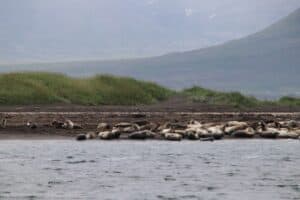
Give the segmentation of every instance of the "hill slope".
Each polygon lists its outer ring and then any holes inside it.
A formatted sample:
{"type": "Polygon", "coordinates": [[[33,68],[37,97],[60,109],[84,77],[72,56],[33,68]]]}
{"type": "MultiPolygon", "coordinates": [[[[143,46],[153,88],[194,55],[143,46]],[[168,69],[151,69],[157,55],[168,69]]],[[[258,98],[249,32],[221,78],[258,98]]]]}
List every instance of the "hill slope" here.
{"type": "MultiPolygon", "coordinates": [[[[153,104],[154,108],[159,109],[159,107],[165,110],[173,110],[178,111],[184,109],[199,110],[203,112],[203,110],[217,110],[221,111],[225,109],[260,110],[258,109],[267,110],[273,109],[280,110],[299,110],[300,102],[300,98],[283,97],[278,101],[260,101],[253,97],[245,96],[240,93],[236,92],[225,93],[198,87],[189,88],[180,92],[176,92],[153,83],[135,80],[130,78],[99,75],[87,78],[71,78],[61,74],[41,72],[36,72],[32,73],[12,73],[0,75],[0,106],[4,107],[9,105],[13,106],[18,105],[26,105],[33,106],[39,104],[46,108],[54,104],[60,104],[64,107],[70,107],[78,105],[112,105],[117,110],[119,109],[118,105],[131,106],[153,104]]],[[[92,108],[103,108],[101,106],[92,108]]]]}
{"type": "Polygon", "coordinates": [[[295,8],[300,6],[299,0],[276,0],[252,0],[213,0],[204,2],[197,0],[186,1],[178,0],[116,0],[112,1],[98,0],[85,1],[73,0],[71,4],[69,0],[28,0],[24,1],[16,0],[1,0],[0,15],[0,63],[14,63],[46,61],[51,62],[59,60],[63,61],[123,58],[159,55],[166,52],[181,51],[205,47],[215,44],[219,44],[225,41],[252,33],[271,23],[290,12],[295,8]]]}
{"type": "Polygon", "coordinates": [[[88,105],[125,105],[148,104],[155,103],[159,101],[164,100],[172,94],[172,91],[149,82],[138,81],[134,79],[109,76],[96,76],[89,78],[71,78],[60,74],[48,73],[20,73],[0,74],[0,105],[50,104],[57,103],[88,105]]]}
{"type": "Polygon", "coordinates": [[[222,45],[212,47],[203,49],[179,53],[175,53],[157,57],[140,59],[107,61],[98,61],[66,63],[46,64],[42,65],[38,64],[32,65],[16,66],[16,70],[29,68],[41,70],[46,69],[79,76],[97,73],[108,73],[125,76],[131,76],[140,79],[151,80],[172,88],[180,88],[198,85],[220,90],[235,90],[261,97],[276,97],[284,95],[300,95],[300,80],[298,77],[300,73],[300,8],[290,15],[262,31],[242,39],[231,41],[222,45]]]}

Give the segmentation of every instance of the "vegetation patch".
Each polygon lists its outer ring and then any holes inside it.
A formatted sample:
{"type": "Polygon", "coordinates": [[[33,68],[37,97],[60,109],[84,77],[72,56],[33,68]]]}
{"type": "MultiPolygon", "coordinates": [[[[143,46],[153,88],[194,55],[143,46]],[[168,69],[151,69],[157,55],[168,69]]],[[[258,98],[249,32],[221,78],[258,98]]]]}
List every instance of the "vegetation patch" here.
{"type": "Polygon", "coordinates": [[[285,96],[285,97],[280,98],[279,101],[278,101],[280,105],[295,106],[300,106],[300,98],[292,97],[285,96]]]}
{"type": "Polygon", "coordinates": [[[250,96],[245,96],[238,92],[223,92],[211,90],[200,87],[193,87],[179,92],[163,87],[151,82],[141,81],[131,78],[121,77],[117,77],[109,75],[98,75],[88,78],[72,78],[62,74],[41,72],[22,72],[18,73],[0,74],[0,105],[23,105],[46,104],[63,103],[85,105],[140,105],[153,104],[167,99],[174,95],[180,95],[191,99],[196,102],[198,102],[215,105],[228,105],[240,108],[251,107],[266,106],[270,105],[275,106],[300,106],[300,98],[292,97],[283,97],[277,101],[263,101],[250,96]]]}
{"type": "Polygon", "coordinates": [[[150,104],[167,99],[173,92],[170,90],[150,82],[140,81],[130,78],[115,77],[108,75],[99,75],[89,78],[72,78],[61,74],[40,72],[26,72],[22,73],[12,73],[0,75],[0,104],[5,105],[17,105],[42,104],[65,103],[87,105],[127,105],[150,104]]]}
{"type": "Polygon", "coordinates": [[[243,95],[241,93],[237,92],[221,92],[207,89],[200,87],[195,87],[197,86],[190,88],[189,88],[182,91],[182,94],[186,96],[196,102],[198,102],[216,105],[229,105],[240,108],[244,107],[245,108],[251,107],[270,106],[300,106],[300,98],[292,97],[283,97],[277,101],[265,101],[256,99],[255,97],[243,95]]]}

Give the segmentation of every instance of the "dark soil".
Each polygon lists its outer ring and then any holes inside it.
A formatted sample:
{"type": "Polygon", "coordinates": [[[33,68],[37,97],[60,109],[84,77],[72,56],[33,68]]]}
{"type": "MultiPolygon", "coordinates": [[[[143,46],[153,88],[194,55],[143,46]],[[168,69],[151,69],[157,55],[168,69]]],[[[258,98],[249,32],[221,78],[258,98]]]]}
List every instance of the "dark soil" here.
{"type": "Polygon", "coordinates": [[[114,106],[109,105],[91,106],[84,106],[68,104],[41,105],[11,106],[0,106],[0,112],[300,112],[300,107],[284,106],[271,106],[273,105],[258,107],[242,108],[238,108],[233,106],[223,105],[211,105],[203,103],[195,102],[190,100],[185,97],[180,96],[176,96],[166,101],[151,105],[125,106],[114,105],[114,106]]]}
{"type": "Polygon", "coordinates": [[[173,122],[186,122],[192,119],[207,122],[219,122],[235,120],[243,121],[276,120],[290,120],[288,119],[300,120],[300,108],[282,107],[274,107],[246,108],[240,109],[228,106],[216,106],[192,102],[181,97],[177,97],[155,105],[135,106],[94,106],[62,105],[43,105],[21,106],[0,106],[0,119],[7,118],[7,128],[0,128],[0,139],[32,139],[47,138],[45,139],[58,138],[73,137],[77,134],[89,131],[95,131],[99,122],[106,122],[112,124],[123,122],[134,122],[140,120],[146,120],[157,123],[173,122]],[[83,126],[82,130],[72,130],[56,129],[50,126],[53,119],[61,121],[68,119],[83,126]],[[35,122],[39,126],[33,130],[25,126],[28,121],[35,122]]]}

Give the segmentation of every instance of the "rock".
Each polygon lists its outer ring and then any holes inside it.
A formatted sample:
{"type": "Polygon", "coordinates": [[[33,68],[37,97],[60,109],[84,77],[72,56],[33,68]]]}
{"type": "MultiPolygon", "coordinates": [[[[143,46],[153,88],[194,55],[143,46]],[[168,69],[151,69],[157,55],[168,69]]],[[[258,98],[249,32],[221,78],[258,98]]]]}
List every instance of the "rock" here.
{"type": "Polygon", "coordinates": [[[78,141],[82,141],[87,140],[87,136],[84,134],[80,134],[76,136],[76,140],[78,141]]]}
{"type": "Polygon", "coordinates": [[[182,137],[180,134],[172,133],[166,133],[164,136],[166,140],[175,141],[181,141],[182,137]]]}
{"type": "Polygon", "coordinates": [[[207,137],[205,138],[200,138],[200,141],[209,141],[213,142],[214,141],[214,137],[207,137]]]}
{"type": "Polygon", "coordinates": [[[232,137],[241,138],[251,138],[255,136],[255,132],[253,128],[249,127],[243,130],[238,130],[232,133],[231,135],[232,137]]]}

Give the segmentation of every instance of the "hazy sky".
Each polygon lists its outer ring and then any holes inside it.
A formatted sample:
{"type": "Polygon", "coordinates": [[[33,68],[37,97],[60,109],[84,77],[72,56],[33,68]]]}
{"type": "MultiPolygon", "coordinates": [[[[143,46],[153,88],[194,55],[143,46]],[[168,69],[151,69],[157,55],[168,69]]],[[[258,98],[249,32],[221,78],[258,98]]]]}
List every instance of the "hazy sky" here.
{"type": "Polygon", "coordinates": [[[173,51],[180,51],[204,47],[247,35],[262,29],[300,7],[300,0],[175,0],[0,0],[0,62],[12,62],[62,60],[101,59],[155,55],[173,51]]]}

